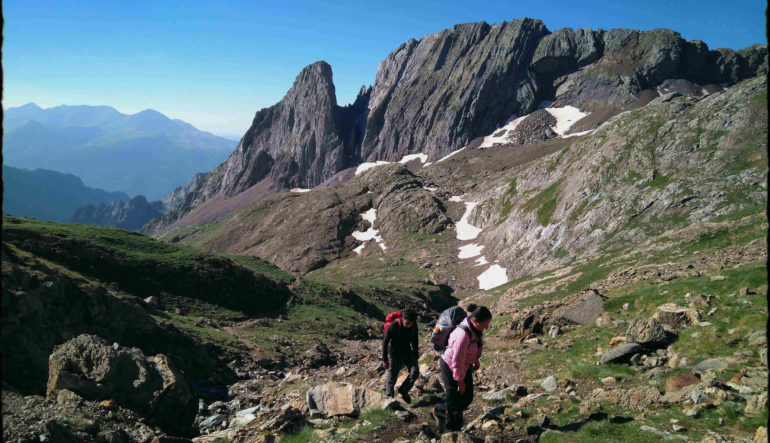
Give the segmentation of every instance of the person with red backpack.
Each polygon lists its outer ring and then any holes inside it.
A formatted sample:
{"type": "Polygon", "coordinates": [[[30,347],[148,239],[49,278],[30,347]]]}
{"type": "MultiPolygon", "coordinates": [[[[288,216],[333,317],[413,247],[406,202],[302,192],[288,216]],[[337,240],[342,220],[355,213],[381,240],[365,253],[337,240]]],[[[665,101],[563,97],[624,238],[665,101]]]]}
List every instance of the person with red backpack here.
{"type": "Polygon", "coordinates": [[[389,314],[386,318],[382,348],[383,367],[388,370],[385,391],[387,396],[394,397],[394,387],[402,366],[406,366],[409,372],[407,377],[398,390],[406,404],[411,403],[409,392],[419,375],[418,360],[418,340],[416,320],[417,316],[413,310],[406,310],[402,313],[396,312],[389,314]]]}
{"type": "Polygon", "coordinates": [[[437,406],[431,411],[431,415],[442,433],[446,430],[451,431],[460,431],[463,423],[463,412],[471,403],[473,399],[473,380],[472,373],[480,368],[480,360],[483,348],[483,333],[491,324],[492,315],[488,308],[471,304],[468,308],[470,315],[459,323],[450,333],[447,346],[443,350],[440,360],[441,375],[445,389],[446,397],[445,402],[437,406]]]}

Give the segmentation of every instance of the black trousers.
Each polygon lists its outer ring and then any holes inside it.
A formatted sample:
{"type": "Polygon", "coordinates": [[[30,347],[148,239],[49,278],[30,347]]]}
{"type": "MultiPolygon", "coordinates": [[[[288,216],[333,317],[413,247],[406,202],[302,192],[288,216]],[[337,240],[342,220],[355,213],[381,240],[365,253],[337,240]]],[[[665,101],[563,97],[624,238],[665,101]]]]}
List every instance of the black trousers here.
{"type": "Polygon", "coordinates": [[[419,370],[416,357],[414,355],[402,356],[397,352],[390,351],[388,355],[389,366],[385,388],[386,395],[390,396],[394,396],[394,388],[398,378],[398,375],[402,367],[406,366],[409,372],[408,376],[399,388],[399,391],[408,392],[413,386],[419,375],[419,370]]]}
{"type": "Polygon", "coordinates": [[[446,430],[453,431],[457,431],[461,430],[463,423],[463,411],[472,403],[473,397],[473,381],[472,370],[470,367],[464,378],[465,390],[461,395],[458,390],[458,383],[454,380],[451,369],[447,363],[441,358],[440,363],[441,375],[445,389],[445,402],[437,406],[435,411],[439,418],[444,420],[444,426],[446,430]]]}

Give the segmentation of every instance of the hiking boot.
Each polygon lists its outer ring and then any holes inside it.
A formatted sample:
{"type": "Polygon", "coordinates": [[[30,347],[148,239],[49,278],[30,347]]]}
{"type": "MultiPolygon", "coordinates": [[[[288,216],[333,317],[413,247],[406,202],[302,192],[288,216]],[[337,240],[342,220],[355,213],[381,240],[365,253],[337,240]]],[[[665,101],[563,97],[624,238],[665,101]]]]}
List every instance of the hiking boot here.
{"type": "Polygon", "coordinates": [[[411,402],[411,397],[408,392],[408,391],[400,389],[398,391],[405,403],[410,404],[411,402]]]}

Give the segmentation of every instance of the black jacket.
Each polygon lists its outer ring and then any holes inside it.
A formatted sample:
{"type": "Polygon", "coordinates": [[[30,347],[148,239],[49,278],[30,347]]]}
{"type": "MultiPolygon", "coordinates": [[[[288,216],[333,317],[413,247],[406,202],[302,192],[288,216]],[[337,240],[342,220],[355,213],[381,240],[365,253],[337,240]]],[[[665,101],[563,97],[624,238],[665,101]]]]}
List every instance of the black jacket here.
{"type": "Polygon", "coordinates": [[[416,324],[409,328],[405,328],[401,323],[402,319],[398,319],[390,324],[384,335],[382,347],[382,358],[384,362],[388,362],[388,353],[391,352],[394,357],[405,359],[411,357],[418,358],[418,341],[417,328],[416,324]]]}

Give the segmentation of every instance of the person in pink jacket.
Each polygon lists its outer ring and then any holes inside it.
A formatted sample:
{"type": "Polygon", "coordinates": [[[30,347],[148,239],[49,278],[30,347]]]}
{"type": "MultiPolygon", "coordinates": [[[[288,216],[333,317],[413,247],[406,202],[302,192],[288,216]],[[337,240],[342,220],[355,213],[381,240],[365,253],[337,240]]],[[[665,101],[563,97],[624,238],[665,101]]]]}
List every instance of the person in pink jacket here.
{"type": "Polygon", "coordinates": [[[440,361],[441,374],[445,389],[446,397],[445,402],[435,407],[431,414],[442,432],[446,430],[457,431],[461,429],[463,422],[463,412],[471,403],[473,399],[473,381],[472,372],[480,368],[480,360],[483,348],[483,331],[490,326],[492,315],[488,308],[471,304],[467,307],[471,314],[457,326],[449,336],[448,343],[441,356],[440,361]]]}

